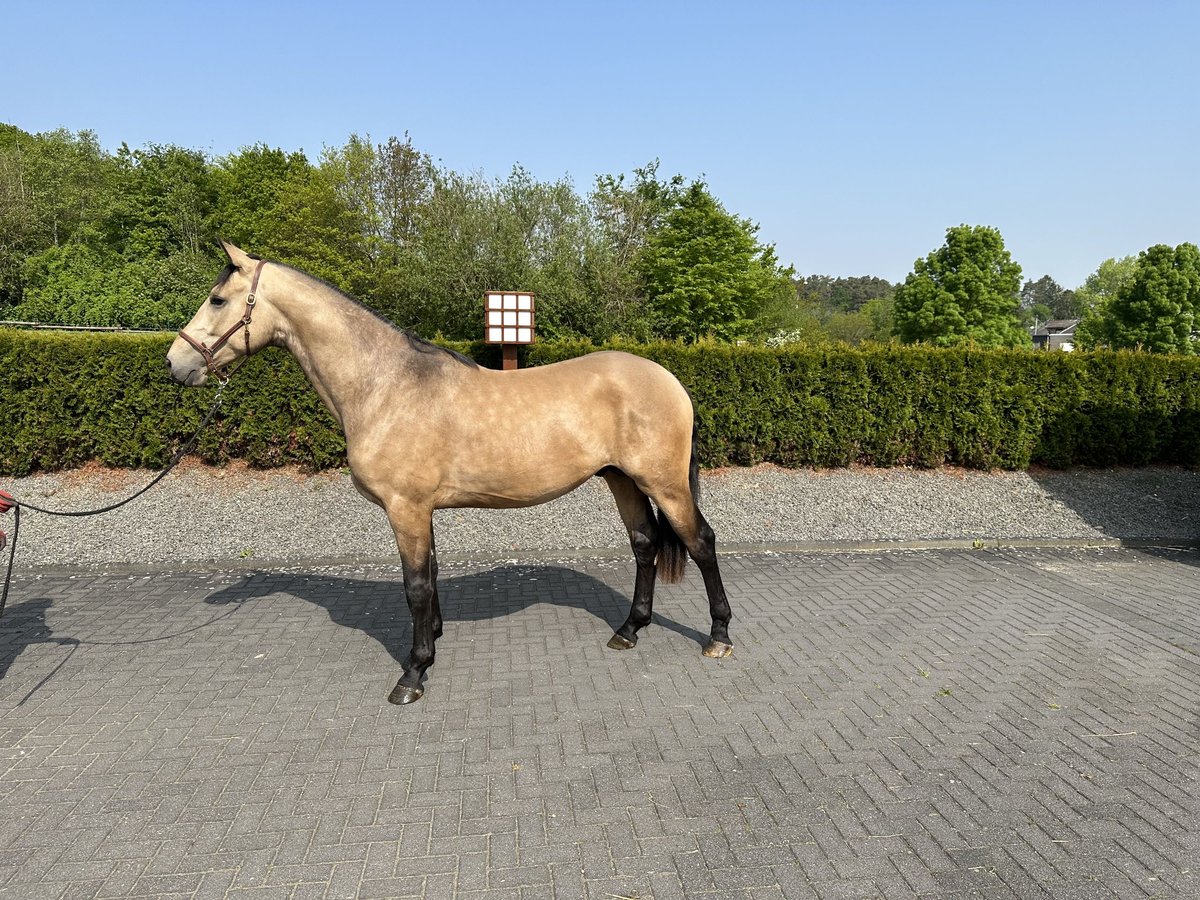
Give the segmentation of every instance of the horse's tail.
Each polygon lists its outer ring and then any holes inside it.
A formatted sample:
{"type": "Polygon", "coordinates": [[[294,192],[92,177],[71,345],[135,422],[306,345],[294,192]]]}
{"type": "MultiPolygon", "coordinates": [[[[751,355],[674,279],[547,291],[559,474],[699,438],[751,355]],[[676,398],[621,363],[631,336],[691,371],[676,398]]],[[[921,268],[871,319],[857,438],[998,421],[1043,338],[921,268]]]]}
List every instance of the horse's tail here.
{"type": "MultiPolygon", "coordinates": [[[[657,511],[657,523],[660,545],[657,560],[657,575],[665,583],[679,583],[682,579],[687,560],[687,549],[660,507],[657,511]]],[[[689,468],[689,486],[694,507],[698,512],[698,502],[700,498],[698,451],[698,426],[693,413],[693,422],[689,468]]]]}

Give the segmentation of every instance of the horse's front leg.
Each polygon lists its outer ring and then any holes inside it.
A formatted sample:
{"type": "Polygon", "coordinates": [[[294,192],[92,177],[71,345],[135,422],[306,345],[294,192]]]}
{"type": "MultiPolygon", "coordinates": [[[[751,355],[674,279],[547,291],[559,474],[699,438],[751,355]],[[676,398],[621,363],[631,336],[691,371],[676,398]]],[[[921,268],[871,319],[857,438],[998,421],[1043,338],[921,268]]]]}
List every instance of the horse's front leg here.
{"type": "Polygon", "coordinates": [[[413,629],[412,651],[406,663],[404,672],[389,696],[389,701],[396,704],[408,704],[420,699],[423,693],[422,683],[425,672],[434,663],[436,634],[440,631],[440,612],[437,607],[436,590],[436,564],[433,557],[431,511],[416,509],[406,504],[388,507],[388,515],[395,532],[402,563],[405,594],[412,615],[413,629]]]}

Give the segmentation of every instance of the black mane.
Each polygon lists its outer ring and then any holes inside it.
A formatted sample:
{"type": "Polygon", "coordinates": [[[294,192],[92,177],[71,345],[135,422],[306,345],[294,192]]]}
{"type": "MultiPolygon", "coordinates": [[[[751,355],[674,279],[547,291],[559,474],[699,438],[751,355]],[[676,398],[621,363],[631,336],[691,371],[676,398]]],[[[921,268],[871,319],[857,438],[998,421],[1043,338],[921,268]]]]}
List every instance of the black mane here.
{"type": "MultiPolygon", "coordinates": [[[[459,362],[478,369],[478,363],[474,360],[455,350],[437,345],[405,329],[397,329],[408,341],[412,349],[420,353],[443,353],[448,354],[459,362]]],[[[397,327],[365,305],[359,304],[395,329],[397,327]]]]}

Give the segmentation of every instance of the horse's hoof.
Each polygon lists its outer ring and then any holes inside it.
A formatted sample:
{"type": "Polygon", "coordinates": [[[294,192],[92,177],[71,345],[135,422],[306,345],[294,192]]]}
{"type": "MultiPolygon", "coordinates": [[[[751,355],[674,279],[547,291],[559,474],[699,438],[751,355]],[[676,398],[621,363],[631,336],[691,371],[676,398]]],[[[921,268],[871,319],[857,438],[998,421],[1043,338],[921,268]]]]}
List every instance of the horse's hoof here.
{"type": "Polygon", "coordinates": [[[625,650],[632,649],[636,644],[636,640],[630,640],[618,634],[614,633],[607,644],[608,649],[621,650],[625,650]]]}
{"type": "Polygon", "coordinates": [[[398,705],[406,705],[415,702],[421,698],[423,694],[423,688],[418,687],[414,688],[398,683],[389,695],[388,700],[390,703],[398,705]]]}
{"type": "Polygon", "coordinates": [[[715,640],[710,640],[703,650],[702,655],[709,658],[724,658],[730,656],[733,651],[733,645],[715,640]]]}

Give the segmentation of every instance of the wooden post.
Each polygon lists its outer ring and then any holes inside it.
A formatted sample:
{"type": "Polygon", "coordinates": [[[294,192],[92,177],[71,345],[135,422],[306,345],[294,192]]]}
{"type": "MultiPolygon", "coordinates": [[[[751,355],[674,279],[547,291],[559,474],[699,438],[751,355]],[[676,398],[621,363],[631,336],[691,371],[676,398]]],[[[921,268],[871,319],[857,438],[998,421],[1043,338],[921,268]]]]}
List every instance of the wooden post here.
{"type": "Polygon", "coordinates": [[[511,344],[502,344],[503,353],[502,370],[516,370],[518,367],[517,350],[517,345],[511,344]]]}

